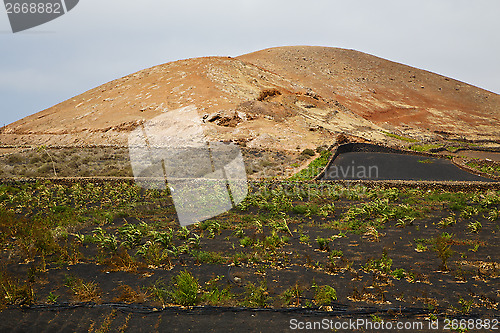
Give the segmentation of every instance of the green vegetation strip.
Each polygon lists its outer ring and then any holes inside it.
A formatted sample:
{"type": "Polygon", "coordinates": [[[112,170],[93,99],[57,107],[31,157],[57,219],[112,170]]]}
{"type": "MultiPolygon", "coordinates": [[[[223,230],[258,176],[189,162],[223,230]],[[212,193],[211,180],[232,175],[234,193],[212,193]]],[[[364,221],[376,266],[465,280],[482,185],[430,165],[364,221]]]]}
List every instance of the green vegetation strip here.
{"type": "Polygon", "coordinates": [[[413,143],[418,142],[418,140],[411,138],[406,137],[397,135],[389,132],[383,131],[383,132],[386,136],[394,138],[407,142],[413,143]]]}
{"type": "Polygon", "coordinates": [[[316,178],[326,166],[329,160],[332,155],[332,151],[324,151],[320,153],[320,157],[317,158],[308,165],[308,167],[302,170],[298,173],[288,179],[294,181],[299,181],[312,180],[316,178]]]}
{"type": "Polygon", "coordinates": [[[470,161],[467,165],[486,174],[496,176],[500,176],[500,165],[482,165],[477,163],[471,162],[470,161]]]}

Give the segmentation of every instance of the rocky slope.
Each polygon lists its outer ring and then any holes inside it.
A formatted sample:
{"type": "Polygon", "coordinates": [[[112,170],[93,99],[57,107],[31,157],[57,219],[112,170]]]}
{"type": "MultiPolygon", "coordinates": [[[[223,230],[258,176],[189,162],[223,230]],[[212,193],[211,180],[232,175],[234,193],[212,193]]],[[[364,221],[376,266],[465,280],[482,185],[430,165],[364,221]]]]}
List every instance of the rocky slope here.
{"type": "Polygon", "coordinates": [[[204,131],[209,140],[236,142],[250,148],[269,148],[295,151],[334,143],[337,134],[344,132],[375,142],[384,143],[396,140],[385,134],[389,132],[424,141],[436,139],[463,139],[500,142],[500,95],[439,75],[352,50],[303,46],[273,48],[237,57],[209,57],[183,60],[152,67],[102,85],[45,110],[6,126],[0,134],[0,143],[5,146],[86,146],[91,145],[126,146],[128,133],[140,124],[165,112],[188,106],[195,106],[203,120],[204,131]]]}

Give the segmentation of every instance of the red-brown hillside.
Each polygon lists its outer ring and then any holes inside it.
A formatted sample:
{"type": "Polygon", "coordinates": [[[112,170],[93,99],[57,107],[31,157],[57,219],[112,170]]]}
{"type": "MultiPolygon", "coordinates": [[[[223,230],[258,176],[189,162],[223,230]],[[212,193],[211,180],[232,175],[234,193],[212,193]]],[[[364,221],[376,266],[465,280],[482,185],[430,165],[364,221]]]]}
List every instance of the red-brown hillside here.
{"type": "Polygon", "coordinates": [[[345,132],[377,142],[391,141],[382,131],[391,131],[421,140],[443,137],[464,137],[468,139],[500,141],[500,95],[442,76],[355,51],[335,48],[302,46],[273,48],[237,57],[212,57],[183,60],[152,67],[102,85],[45,110],[8,125],[0,135],[2,145],[48,145],[69,146],[92,145],[127,145],[127,134],[142,122],[174,109],[194,104],[206,121],[206,132],[210,139],[245,142],[247,146],[284,149],[309,148],[333,142],[336,133],[345,132]]]}

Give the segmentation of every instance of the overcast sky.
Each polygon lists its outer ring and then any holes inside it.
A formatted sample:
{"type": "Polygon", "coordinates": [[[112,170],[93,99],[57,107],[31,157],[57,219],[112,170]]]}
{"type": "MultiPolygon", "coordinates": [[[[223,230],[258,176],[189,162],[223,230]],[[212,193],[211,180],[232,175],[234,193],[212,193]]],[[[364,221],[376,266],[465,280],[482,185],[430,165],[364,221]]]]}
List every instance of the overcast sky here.
{"type": "Polygon", "coordinates": [[[164,1],[156,0],[80,0],[79,4],[67,14],[51,22],[24,32],[12,34],[5,9],[0,6],[0,126],[42,110],[99,85],[145,68],[174,60],[209,55],[234,56],[274,46],[293,45],[318,45],[354,49],[384,58],[442,74],[500,94],[500,0],[420,0],[416,1],[396,0],[307,0],[219,0],[215,1],[203,0],[164,1]]]}

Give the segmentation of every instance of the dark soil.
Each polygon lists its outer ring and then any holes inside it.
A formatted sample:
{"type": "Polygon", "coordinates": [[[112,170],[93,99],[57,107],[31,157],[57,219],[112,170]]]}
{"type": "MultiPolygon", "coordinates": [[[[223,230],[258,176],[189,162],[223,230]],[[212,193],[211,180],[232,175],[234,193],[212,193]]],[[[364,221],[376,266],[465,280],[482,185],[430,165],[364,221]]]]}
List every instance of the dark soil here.
{"type": "MultiPolygon", "coordinates": [[[[200,235],[199,245],[191,246],[187,239],[175,237],[167,249],[186,249],[154,263],[135,253],[153,239],[144,235],[137,246],[126,248],[118,228],[130,225],[140,227],[142,222],[157,231],[178,230],[171,200],[163,195],[156,200],[145,191],[137,198],[113,207],[102,206],[101,210],[115,212],[114,217],[103,223],[90,219],[74,227],[66,238],[58,238],[59,246],[69,253],[73,248],[80,254],[73,262],[56,250],[44,258],[44,268],[39,254],[32,257],[14,247],[22,234],[3,240],[2,275],[14,277],[32,287],[35,296],[30,303],[20,298],[0,312],[0,332],[131,331],[283,331],[290,327],[290,318],[346,320],[350,319],[417,320],[428,322],[429,318],[467,318],[498,319],[500,268],[499,219],[489,216],[500,208],[500,193],[493,191],[473,193],[387,189],[347,188],[336,194],[316,191],[314,185],[301,196],[282,188],[264,194],[253,191],[246,205],[188,229],[187,238],[200,235]],[[161,280],[168,284],[175,276],[186,269],[198,280],[202,290],[206,290],[209,281],[217,277],[220,288],[228,288],[234,296],[215,305],[225,308],[214,308],[205,301],[198,303],[202,308],[180,308],[171,299],[164,304],[152,294],[151,287],[161,280]],[[78,242],[75,234],[92,235],[99,224],[107,235],[116,235],[118,242],[116,251],[105,248],[97,242],[78,242]],[[98,294],[88,303],[82,302],[68,286],[68,277],[96,284],[98,294]],[[246,305],[248,286],[259,286],[264,280],[267,286],[261,306],[246,305]],[[336,292],[336,300],[325,304],[318,304],[315,286],[332,286],[336,292]],[[441,241],[453,251],[445,263],[433,248],[443,232],[448,236],[441,241]],[[295,287],[303,292],[287,304],[282,297],[285,291],[295,287]],[[200,250],[219,257],[205,260],[198,255],[200,250]],[[284,218],[290,231],[275,227],[284,218]],[[380,220],[391,208],[405,213],[390,213],[388,219],[380,220]],[[322,215],[321,210],[334,202],[334,209],[322,215]],[[131,266],[118,259],[132,257],[131,266]],[[321,248],[319,238],[327,239],[326,245],[321,248]],[[49,302],[50,294],[58,296],[55,302],[49,302]],[[220,225],[211,235],[210,227],[220,225]]],[[[38,219],[30,213],[18,214],[16,218],[38,219]]]]}

